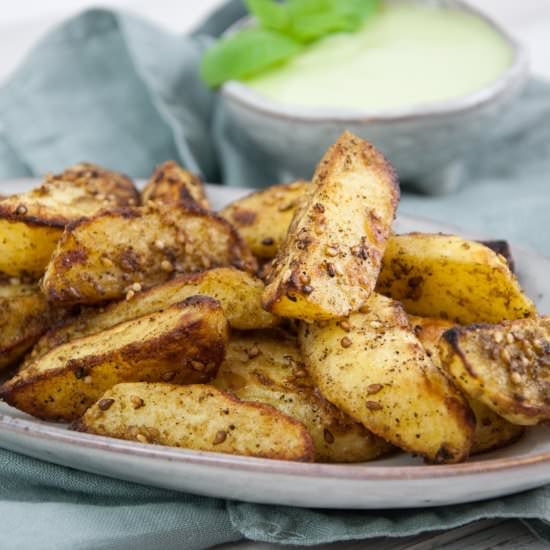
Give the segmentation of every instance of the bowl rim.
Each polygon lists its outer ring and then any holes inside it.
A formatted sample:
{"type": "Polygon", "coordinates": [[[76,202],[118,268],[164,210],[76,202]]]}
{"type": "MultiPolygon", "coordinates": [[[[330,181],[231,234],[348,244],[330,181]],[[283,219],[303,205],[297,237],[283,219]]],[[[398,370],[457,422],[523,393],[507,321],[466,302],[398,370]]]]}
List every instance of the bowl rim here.
{"type": "MultiPolygon", "coordinates": [[[[223,84],[220,91],[223,98],[259,114],[274,118],[313,123],[341,123],[402,122],[428,117],[459,116],[482,107],[498,99],[513,95],[526,81],[528,73],[528,56],[525,47],[489,15],[462,0],[383,0],[387,2],[400,2],[417,3],[449,9],[455,9],[469,13],[483,20],[501,36],[512,50],[512,60],[509,66],[495,79],[483,87],[460,97],[403,107],[377,110],[336,108],[312,108],[282,104],[263,96],[245,84],[238,81],[232,80],[223,84]]],[[[249,24],[252,18],[248,15],[229,27],[224,34],[231,34],[243,26],[249,24]]]]}

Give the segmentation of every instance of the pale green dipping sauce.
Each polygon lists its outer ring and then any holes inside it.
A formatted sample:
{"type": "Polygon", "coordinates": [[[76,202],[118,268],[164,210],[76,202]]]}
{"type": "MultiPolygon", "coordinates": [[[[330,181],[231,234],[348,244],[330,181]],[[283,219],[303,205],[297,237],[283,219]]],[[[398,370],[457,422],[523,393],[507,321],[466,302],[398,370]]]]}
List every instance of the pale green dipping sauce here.
{"type": "Polygon", "coordinates": [[[288,106],[357,108],[368,110],[397,108],[457,98],[480,89],[497,78],[511,65],[513,53],[507,42],[485,21],[471,14],[461,11],[403,3],[387,3],[357,33],[333,34],[309,46],[306,50],[285,64],[246,81],[248,85],[261,94],[288,106]]]}

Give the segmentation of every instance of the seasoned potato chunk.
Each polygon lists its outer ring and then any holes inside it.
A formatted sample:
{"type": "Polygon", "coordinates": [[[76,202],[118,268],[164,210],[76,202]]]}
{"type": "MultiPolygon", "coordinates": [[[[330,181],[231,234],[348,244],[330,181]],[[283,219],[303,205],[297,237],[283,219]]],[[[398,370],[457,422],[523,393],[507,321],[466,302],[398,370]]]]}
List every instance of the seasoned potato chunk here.
{"type": "Polygon", "coordinates": [[[54,302],[91,304],[109,300],[118,299],[143,289],[165,282],[177,272],[193,272],[219,266],[231,265],[251,271],[257,267],[253,256],[236,231],[228,222],[205,211],[192,210],[180,205],[166,205],[150,203],[147,207],[122,209],[102,213],[69,226],[61,239],[44,276],[43,289],[50,300],[54,302]]]}
{"type": "Polygon", "coordinates": [[[281,331],[258,331],[232,335],[226,351],[226,356],[213,383],[217,387],[231,392],[244,401],[256,401],[270,405],[304,424],[313,439],[316,460],[322,462],[359,462],[371,460],[389,452],[393,447],[367,430],[321,396],[304,367],[296,338],[281,331]]]}
{"type": "Polygon", "coordinates": [[[157,167],[151,178],[141,193],[142,201],[144,204],[148,201],[157,201],[166,204],[182,204],[188,207],[198,207],[209,211],[210,207],[204,186],[200,178],[184,169],[173,161],[167,161],[157,167]]]}
{"type": "Polygon", "coordinates": [[[231,327],[244,330],[277,326],[279,320],[261,308],[261,296],[264,286],[260,280],[250,274],[231,267],[213,269],[198,273],[182,275],[149,290],[137,293],[132,299],[112,303],[101,309],[91,308],[70,319],[64,324],[46,333],[35,346],[31,355],[26,361],[27,364],[54,347],[63,343],[108,329],[115,325],[165,308],[193,295],[205,295],[216,299],[221,305],[231,327]]]}
{"type": "Polygon", "coordinates": [[[116,385],[86,412],[75,428],[80,431],[141,442],[256,457],[309,462],[313,460],[313,446],[307,430],[297,421],[267,405],[243,402],[230,394],[210,386],[200,384],[181,386],[167,384],[128,383],[116,385]]]}
{"type": "Polygon", "coordinates": [[[77,418],[108,389],[117,383],[131,381],[171,381],[178,384],[206,382],[215,375],[224,355],[224,350],[227,339],[227,326],[221,307],[211,297],[195,296],[161,311],[120,324],[99,333],[58,346],[21,371],[1,387],[0,395],[8,403],[23,411],[43,419],[72,421],[77,418]]]}
{"type": "Polygon", "coordinates": [[[361,307],[374,288],[381,264],[382,257],[399,198],[397,179],[393,169],[372,145],[346,132],[328,151],[317,168],[310,189],[294,215],[287,237],[278,254],[268,279],[263,301],[265,309],[281,316],[313,321],[345,316],[361,307]]]}
{"type": "Polygon", "coordinates": [[[41,186],[29,192],[13,195],[0,201],[0,271],[11,276],[28,275],[38,277],[42,275],[55,247],[63,232],[63,228],[69,223],[86,216],[92,215],[105,208],[135,204],[139,196],[131,180],[119,174],[92,165],[85,164],[74,166],[58,176],[48,176],[41,186]]]}
{"type": "Polygon", "coordinates": [[[0,369],[13,364],[25,354],[48,328],[62,318],[64,311],[57,311],[49,304],[37,285],[33,284],[16,283],[12,284],[7,282],[0,284],[0,369]]]}
{"type": "Polygon", "coordinates": [[[302,324],[300,335],[303,357],[309,372],[325,398],[365,425],[369,430],[397,446],[425,457],[432,462],[457,462],[465,459],[469,454],[475,427],[475,419],[463,396],[431,361],[412,331],[407,318],[399,303],[374,293],[360,313],[353,314],[347,319],[319,324],[302,324]]]}
{"type": "Polygon", "coordinates": [[[428,317],[443,318],[462,324],[480,322],[497,323],[503,320],[528,317],[535,313],[535,306],[522,292],[516,278],[511,272],[505,259],[480,243],[465,240],[457,236],[437,234],[412,233],[393,237],[388,243],[376,289],[378,292],[401,302],[408,313],[428,317]]]}
{"type": "Polygon", "coordinates": [[[473,325],[465,327],[456,327],[444,333],[440,343],[440,354],[442,363],[462,390],[470,396],[481,401],[497,413],[513,423],[521,425],[533,425],[545,420],[550,420],[550,317],[536,318],[503,322],[499,325],[473,325]]]}
{"type": "MultiPolygon", "coordinates": [[[[476,428],[472,445],[471,454],[486,452],[506,446],[518,440],[525,431],[523,427],[510,423],[480,401],[465,395],[476,418],[476,428]]],[[[432,360],[437,366],[445,370],[445,366],[441,362],[439,355],[439,344],[441,336],[446,330],[453,328],[453,324],[445,320],[424,318],[411,316],[410,320],[416,335],[432,360]]]]}
{"type": "Polygon", "coordinates": [[[263,260],[273,259],[286,238],[288,229],[298,205],[311,185],[309,181],[299,180],[289,184],[274,185],[252,193],[231,203],[218,213],[236,227],[254,254],[263,260]]]}

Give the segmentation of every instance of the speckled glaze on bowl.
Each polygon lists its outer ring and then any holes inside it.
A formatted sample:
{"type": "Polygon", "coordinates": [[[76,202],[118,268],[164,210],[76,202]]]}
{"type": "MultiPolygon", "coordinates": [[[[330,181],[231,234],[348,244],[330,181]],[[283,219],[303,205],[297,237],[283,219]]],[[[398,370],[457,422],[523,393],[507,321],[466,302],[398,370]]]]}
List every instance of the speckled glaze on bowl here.
{"type": "MultiPolygon", "coordinates": [[[[463,180],[465,155],[472,151],[511,101],[517,96],[526,80],[528,72],[527,56],[524,48],[487,16],[458,0],[386,0],[387,2],[404,1],[467,11],[487,21],[502,37],[512,50],[512,63],[498,78],[485,87],[459,98],[403,108],[379,111],[292,107],[280,104],[262,96],[243,83],[232,81],[226,83],[221,90],[224,137],[245,155],[250,150],[259,161],[259,171],[251,176],[261,185],[302,177],[309,177],[322,154],[343,130],[347,129],[368,140],[380,149],[396,168],[402,183],[428,193],[447,193],[459,187],[463,180]]],[[[238,183],[239,178],[250,173],[244,157],[240,164],[236,156],[224,155],[222,150],[222,162],[225,180],[238,183]]],[[[239,21],[229,32],[248,24],[248,21],[239,21]]]]}

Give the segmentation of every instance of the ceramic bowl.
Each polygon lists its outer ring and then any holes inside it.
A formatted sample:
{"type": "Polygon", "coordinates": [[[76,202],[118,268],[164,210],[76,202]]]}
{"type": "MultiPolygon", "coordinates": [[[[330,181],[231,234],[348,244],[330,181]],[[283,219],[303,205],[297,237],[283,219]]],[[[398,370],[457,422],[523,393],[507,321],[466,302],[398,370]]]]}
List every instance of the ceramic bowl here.
{"type": "MultiPolygon", "coordinates": [[[[416,106],[380,111],[331,109],[308,109],[283,105],[262,96],[243,83],[231,81],[222,86],[220,97],[222,103],[223,121],[218,120],[225,141],[235,145],[229,153],[221,152],[225,180],[234,185],[242,185],[243,181],[260,185],[302,177],[310,177],[316,164],[328,146],[346,129],[368,140],[380,149],[396,168],[402,184],[429,193],[445,193],[455,190],[464,180],[464,159],[473,151],[509,104],[518,95],[528,76],[527,52],[516,41],[490,18],[458,0],[397,0],[408,1],[467,11],[487,21],[509,45],[513,53],[512,64],[498,78],[485,87],[459,98],[416,106]],[[253,153],[256,166],[252,168],[248,158],[253,153]]],[[[249,23],[241,20],[229,32],[249,23]]]]}

